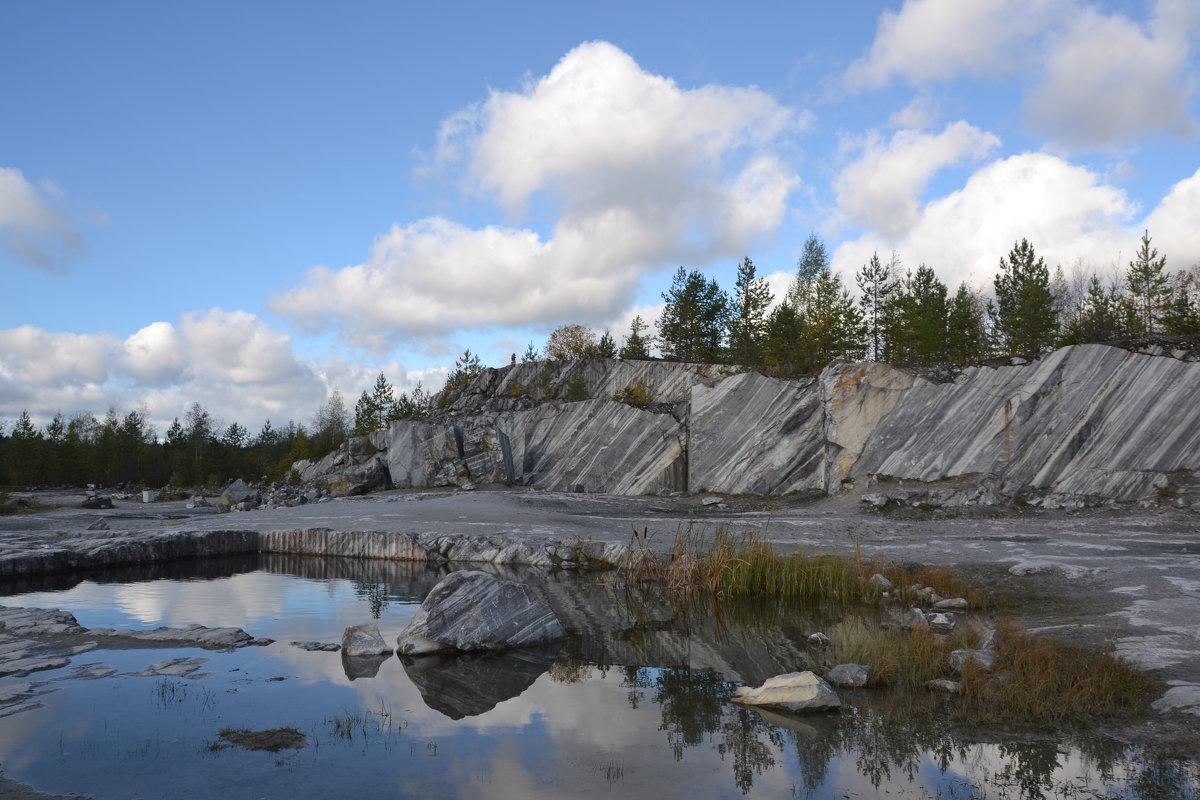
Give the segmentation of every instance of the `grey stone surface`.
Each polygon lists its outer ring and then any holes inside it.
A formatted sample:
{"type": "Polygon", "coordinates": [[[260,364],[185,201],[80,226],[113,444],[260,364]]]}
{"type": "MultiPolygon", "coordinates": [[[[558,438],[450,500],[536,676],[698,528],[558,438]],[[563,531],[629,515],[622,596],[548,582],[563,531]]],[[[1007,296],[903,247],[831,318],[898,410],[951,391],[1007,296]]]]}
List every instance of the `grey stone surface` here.
{"type": "Polygon", "coordinates": [[[500,650],[544,644],[564,639],[567,634],[547,603],[527,585],[497,579],[484,572],[469,570],[452,573],[438,583],[422,603],[418,611],[397,637],[398,653],[402,655],[418,655],[485,650],[500,650]]]}
{"type": "Polygon", "coordinates": [[[514,482],[546,489],[637,494],[706,490],[724,493],[780,494],[805,490],[836,492],[860,478],[877,474],[928,483],[959,476],[974,483],[955,487],[877,489],[862,496],[872,506],[951,507],[994,504],[1013,497],[1047,507],[1075,507],[1110,500],[1160,500],[1190,509],[1191,503],[1176,495],[1172,472],[1200,470],[1200,411],[1191,399],[1200,387],[1200,364],[1096,345],[1066,347],[1029,364],[964,369],[953,382],[936,383],[884,364],[834,362],[815,378],[783,380],[702,365],[608,361],[524,364],[485,373],[427,420],[395,422],[390,430],[354,440],[316,464],[302,462],[295,465],[303,480],[317,480],[345,495],[390,484],[397,487],[462,486],[514,482]],[[611,400],[612,394],[640,380],[663,405],[641,410],[611,400]],[[576,380],[586,401],[564,403],[565,387],[576,380]]]}
{"type": "Polygon", "coordinates": [[[393,650],[385,641],[377,625],[372,623],[350,626],[345,629],[342,639],[341,650],[344,656],[349,657],[372,655],[391,654],[393,650]]]}
{"type": "Polygon", "coordinates": [[[1200,468],[1200,405],[1194,401],[1200,389],[1200,372],[1195,365],[1169,358],[1149,357],[1102,345],[1064,347],[1027,366],[966,369],[953,384],[936,384],[917,379],[894,409],[880,420],[850,472],[854,475],[877,473],[932,482],[943,476],[990,474],[1000,477],[1004,494],[1011,495],[1037,489],[1062,501],[1134,500],[1154,495],[1154,479],[1175,470],[1200,468]]]}
{"type": "Polygon", "coordinates": [[[863,688],[870,679],[872,668],[868,665],[847,663],[837,665],[823,675],[825,681],[834,686],[841,688],[863,688]]]}
{"type": "Polygon", "coordinates": [[[959,649],[951,652],[948,657],[948,664],[953,672],[960,674],[966,669],[968,664],[983,671],[991,671],[994,666],[996,654],[992,649],[959,649]]]}
{"type": "Polygon", "coordinates": [[[761,687],[740,687],[731,694],[731,701],[745,705],[764,706],[796,713],[816,712],[838,709],[842,704],[835,690],[821,678],[810,671],[783,674],[770,678],[761,687]]]}
{"type": "Polygon", "coordinates": [[[820,395],[812,378],[795,381],[781,381],[753,373],[741,373],[710,384],[700,383],[692,387],[688,431],[688,486],[689,491],[709,490],[728,493],[783,494],[790,491],[824,488],[824,420],[820,395]]]}

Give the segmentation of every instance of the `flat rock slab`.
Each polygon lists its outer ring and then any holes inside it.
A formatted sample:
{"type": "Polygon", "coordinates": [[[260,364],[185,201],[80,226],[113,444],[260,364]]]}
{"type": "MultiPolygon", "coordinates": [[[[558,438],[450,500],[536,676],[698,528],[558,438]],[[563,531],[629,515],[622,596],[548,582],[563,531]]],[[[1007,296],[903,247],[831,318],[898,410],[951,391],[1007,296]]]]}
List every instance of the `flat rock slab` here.
{"type": "Polygon", "coordinates": [[[417,613],[399,635],[397,641],[399,655],[412,655],[509,649],[544,644],[566,638],[566,632],[548,604],[529,586],[511,581],[500,580],[480,571],[469,570],[454,572],[442,579],[431,591],[417,613]]]}
{"type": "Polygon", "coordinates": [[[839,709],[842,704],[836,692],[825,680],[810,671],[783,674],[769,679],[760,687],[740,687],[730,696],[733,702],[745,705],[764,706],[796,713],[814,712],[839,709]]]}
{"type": "Polygon", "coordinates": [[[145,670],[132,674],[139,677],[197,677],[192,674],[201,667],[209,659],[201,658],[174,658],[150,664],[145,670]]]}

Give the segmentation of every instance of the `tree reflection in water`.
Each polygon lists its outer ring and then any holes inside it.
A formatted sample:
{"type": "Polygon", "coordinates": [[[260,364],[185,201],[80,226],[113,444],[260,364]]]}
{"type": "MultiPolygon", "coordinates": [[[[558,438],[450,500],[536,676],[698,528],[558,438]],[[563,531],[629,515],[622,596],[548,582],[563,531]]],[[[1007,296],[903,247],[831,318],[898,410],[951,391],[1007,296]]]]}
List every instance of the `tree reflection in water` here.
{"type": "Polygon", "coordinates": [[[709,671],[676,668],[622,667],[630,705],[636,709],[648,693],[661,711],[661,725],[675,760],[682,761],[688,749],[710,744],[730,765],[736,785],[743,794],[750,794],[758,777],[794,758],[801,780],[795,788],[808,797],[824,797],[833,787],[827,786],[833,761],[852,758],[856,771],[879,792],[897,783],[935,795],[936,787],[927,786],[929,765],[934,765],[946,784],[975,797],[982,790],[989,796],[1027,800],[1048,796],[1135,798],[1141,800],[1197,797],[1200,780],[1195,763],[1133,749],[1100,734],[1065,735],[1057,739],[1017,737],[1011,732],[997,731],[975,740],[946,723],[935,697],[915,702],[887,697],[883,692],[861,693],[839,712],[801,716],[738,706],[728,702],[734,684],[709,671]],[[1098,786],[1127,786],[1110,794],[1097,794],[1098,786]],[[988,744],[987,738],[1004,740],[988,744]]]}

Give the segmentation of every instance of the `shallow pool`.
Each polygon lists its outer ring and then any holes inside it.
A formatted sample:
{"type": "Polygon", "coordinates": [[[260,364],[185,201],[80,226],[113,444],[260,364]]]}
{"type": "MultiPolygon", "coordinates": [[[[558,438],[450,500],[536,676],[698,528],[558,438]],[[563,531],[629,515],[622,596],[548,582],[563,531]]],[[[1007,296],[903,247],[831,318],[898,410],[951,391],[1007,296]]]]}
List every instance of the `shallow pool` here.
{"type": "Polygon", "coordinates": [[[390,642],[440,575],[408,564],[262,555],[249,559],[212,560],[10,586],[0,604],[68,609],[86,627],[237,626],[276,643],[226,652],[174,648],[98,649],[75,657],[69,668],[0,679],[0,687],[19,681],[51,681],[38,709],[0,719],[0,761],[4,776],[48,792],[88,794],[97,798],[244,798],[317,796],[509,798],[616,797],[690,798],[751,797],[873,798],[1197,797],[1197,765],[1126,748],[1102,736],[1052,738],[965,736],[944,725],[917,724],[872,693],[845,693],[848,706],[841,714],[791,717],[742,709],[727,702],[731,687],[795,669],[807,634],[831,622],[827,613],[807,609],[773,610],[767,625],[748,611],[723,619],[677,613],[644,597],[631,597],[601,577],[504,572],[544,591],[571,636],[555,647],[499,655],[345,664],[338,653],[304,651],[291,641],[338,642],[346,625],[375,621],[390,642]],[[306,747],[270,752],[244,750],[221,739],[224,730],[294,727],[307,736],[306,747]],[[208,659],[188,678],[135,677],[152,662],[179,657],[208,659]],[[91,663],[116,668],[116,675],[92,680],[60,679],[91,663]]]}

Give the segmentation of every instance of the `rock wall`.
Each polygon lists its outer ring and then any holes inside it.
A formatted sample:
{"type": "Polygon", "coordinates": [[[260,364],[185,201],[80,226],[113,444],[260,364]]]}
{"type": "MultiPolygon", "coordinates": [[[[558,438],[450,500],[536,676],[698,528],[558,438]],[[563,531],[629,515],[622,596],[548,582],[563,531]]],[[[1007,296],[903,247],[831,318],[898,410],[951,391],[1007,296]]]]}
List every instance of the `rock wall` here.
{"type": "Polygon", "coordinates": [[[858,477],[881,475],[922,482],[965,476],[980,478],[980,488],[967,499],[1021,497],[1062,505],[1169,496],[1179,474],[1200,470],[1200,364],[1193,359],[1142,354],[1098,344],[1062,348],[1035,362],[965,369],[949,382],[936,382],[885,364],[834,362],[818,376],[786,380],[709,365],[604,360],[557,364],[538,362],[487,370],[458,394],[439,396],[440,411],[428,420],[394,422],[390,430],[362,437],[316,464],[297,464],[302,477],[344,487],[368,485],[362,473],[372,473],[374,484],[413,487],[507,482],[554,490],[641,494],[704,490],[723,493],[779,494],[803,490],[835,492],[858,477]],[[612,399],[628,387],[644,388],[647,402],[637,407],[612,399]]]}

